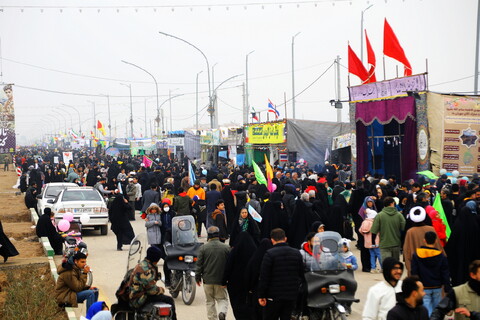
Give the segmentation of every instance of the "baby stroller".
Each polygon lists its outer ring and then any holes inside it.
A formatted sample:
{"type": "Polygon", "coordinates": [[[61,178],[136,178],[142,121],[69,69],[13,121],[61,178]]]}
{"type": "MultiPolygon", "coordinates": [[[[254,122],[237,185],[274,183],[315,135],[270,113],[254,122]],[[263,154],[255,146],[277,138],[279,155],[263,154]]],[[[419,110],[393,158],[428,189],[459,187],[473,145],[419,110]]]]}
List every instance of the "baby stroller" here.
{"type": "MultiPolygon", "coordinates": [[[[62,262],[66,262],[70,259],[73,259],[73,257],[77,252],[81,252],[88,256],[87,243],[83,242],[81,230],[81,221],[75,219],[70,222],[70,226],[69,230],[60,233],[64,239],[64,244],[63,257],[62,262]]],[[[87,275],[87,286],[90,286],[93,282],[93,276],[91,271],[87,275]]]]}

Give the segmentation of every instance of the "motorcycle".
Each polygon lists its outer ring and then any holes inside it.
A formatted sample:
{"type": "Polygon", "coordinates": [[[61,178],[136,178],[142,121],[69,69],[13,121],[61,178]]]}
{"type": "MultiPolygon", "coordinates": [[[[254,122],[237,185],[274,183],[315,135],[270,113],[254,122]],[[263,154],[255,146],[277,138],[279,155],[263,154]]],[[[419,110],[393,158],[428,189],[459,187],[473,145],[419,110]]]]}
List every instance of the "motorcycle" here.
{"type": "Polygon", "coordinates": [[[172,243],[166,243],[164,247],[166,255],[166,262],[171,274],[171,284],[169,288],[170,293],[173,298],[177,298],[181,290],[184,304],[189,305],[193,303],[196,291],[195,270],[199,247],[203,244],[198,242],[195,224],[194,216],[179,216],[172,219],[172,243]]]}
{"type": "MultiPolygon", "coordinates": [[[[64,239],[63,262],[67,261],[74,256],[77,252],[81,252],[88,256],[88,251],[86,243],[83,240],[81,230],[81,224],[79,220],[74,219],[70,223],[70,228],[65,232],[59,232],[64,239]]],[[[87,273],[87,279],[86,286],[91,286],[93,282],[93,275],[91,271],[87,273]]]]}
{"type": "Polygon", "coordinates": [[[308,312],[310,320],[347,320],[346,314],[350,312],[350,307],[353,302],[357,303],[361,300],[355,298],[355,294],[357,287],[357,283],[354,277],[353,270],[346,267],[339,255],[339,242],[341,238],[340,234],[330,231],[317,233],[314,238],[313,252],[314,262],[310,267],[311,270],[305,273],[308,294],[307,301],[308,312]]]}
{"type": "MultiPolygon", "coordinates": [[[[161,302],[147,303],[139,309],[134,309],[129,306],[128,302],[118,300],[116,303],[112,304],[111,308],[111,312],[113,316],[112,320],[171,320],[172,310],[171,312],[172,306],[169,304],[161,302]]],[[[130,245],[127,263],[127,274],[129,274],[146,255],[146,252],[148,248],[148,243],[145,233],[141,233],[133,239],[130,245]]]]}

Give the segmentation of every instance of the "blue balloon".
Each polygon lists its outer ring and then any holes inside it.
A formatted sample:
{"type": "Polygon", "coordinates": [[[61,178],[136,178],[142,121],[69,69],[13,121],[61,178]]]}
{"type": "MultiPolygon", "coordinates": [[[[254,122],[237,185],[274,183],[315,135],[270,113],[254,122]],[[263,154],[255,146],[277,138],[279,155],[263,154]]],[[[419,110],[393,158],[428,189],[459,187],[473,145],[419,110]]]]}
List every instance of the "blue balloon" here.
{"type": "Polygon", "coordinates": [[[451,172],[447,172],[446,175],[448,176],[452,176],[452,173],[451,172]]]}
{"type": "Polygon", "coordinates": [[[203,169],[202,172],[203,175],[207,175],[207,170],[205,169],[203,169]]]}
{"type": "Polygon", "coordinates": [[[450,179],[452,183],[452,184],[456,184],[457,183],[457,179],[458,178],[454,177],[450,179]]]}

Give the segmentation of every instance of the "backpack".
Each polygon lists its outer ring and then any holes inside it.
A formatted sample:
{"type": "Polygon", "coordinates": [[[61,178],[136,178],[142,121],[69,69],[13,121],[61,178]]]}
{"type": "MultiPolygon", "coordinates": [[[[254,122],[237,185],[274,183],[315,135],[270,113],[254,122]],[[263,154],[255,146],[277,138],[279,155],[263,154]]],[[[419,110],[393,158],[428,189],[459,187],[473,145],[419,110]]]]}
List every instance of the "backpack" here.
{"type": "Polygon", "coordinates": [[[115,294],[119,302],[129,303],[130,299],[129,296],[130,290],[133,280],[133,272],[135,268],[131,268],[133,269],[128,270],[125,275],[120,285],[115,294]]]}

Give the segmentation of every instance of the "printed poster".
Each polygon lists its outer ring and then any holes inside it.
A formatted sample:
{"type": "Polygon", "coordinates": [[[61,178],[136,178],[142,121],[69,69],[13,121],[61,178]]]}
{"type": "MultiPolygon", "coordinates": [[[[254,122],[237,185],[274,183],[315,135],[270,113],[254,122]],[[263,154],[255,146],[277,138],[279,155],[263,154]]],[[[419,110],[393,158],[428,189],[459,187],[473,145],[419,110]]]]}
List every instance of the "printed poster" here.
{"type": "Polygon", "coordinates": [[[3,86],[0,90],[0,154],[7,153],[11,153],[15,152],[16,141],[15,130],[15,115],[13,95],[13,90],[12,85],[8,84],[3,86]]]}
{"type": "Polygon", "coordinates": [[[454,170],[458,170],[461,176],[466,175],[470,176],[474,173],[480,173],[480,145],[479,141],[480,121],[480,99],[471,97],[444,96],[444,112],[443,145],[441,164],[441,168],[445,168],[450,172],[454,170]]]}

